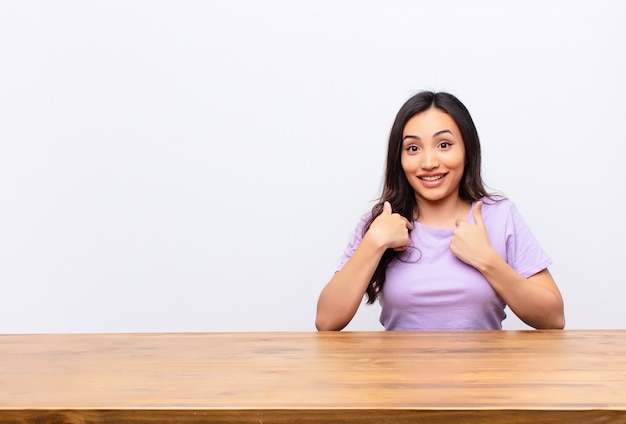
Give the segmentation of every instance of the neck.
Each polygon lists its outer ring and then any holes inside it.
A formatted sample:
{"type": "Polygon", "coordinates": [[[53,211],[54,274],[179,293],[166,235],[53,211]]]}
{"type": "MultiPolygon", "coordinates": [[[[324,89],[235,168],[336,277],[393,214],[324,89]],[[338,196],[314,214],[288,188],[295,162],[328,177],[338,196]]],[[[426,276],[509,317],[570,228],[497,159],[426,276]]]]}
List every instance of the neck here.
{"type": "Polygon", "coordinates": [[[455,226],[457,220],[466,218],[471,208],[472,202],[463,200],[458,197],[452,198],[448,198],[435,201],[430,201],[426,199],[417,199],[419,215],[418,222],[431,227],[440,228],[447,228],[455,226]]]}

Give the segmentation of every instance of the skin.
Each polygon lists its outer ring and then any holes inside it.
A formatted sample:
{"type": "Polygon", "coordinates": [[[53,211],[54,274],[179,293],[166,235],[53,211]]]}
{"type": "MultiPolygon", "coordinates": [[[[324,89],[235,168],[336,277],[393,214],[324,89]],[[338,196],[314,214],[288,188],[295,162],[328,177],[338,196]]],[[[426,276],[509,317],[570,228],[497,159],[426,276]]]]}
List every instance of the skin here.
{"type": "Polygon", "coordinates": [[[393,213],[390,204],[386,202],[382,213],[374,221],[351,257],[341,270],[336,272],[321,292],[318,302],[317,309],[316,326],[318,330],[342,330],[354,316],[362,300],[370,280],[386,249],[391,248],[404,248],[409,245],[410,241],[408,229],[413,229],[413,224],[397,213],[393,213]]]}
{"type": "MultiPolygon", "coordinates": [[[[458,194],[465,163],[465,147],[459,129],[451,117],[439,109],[432,108],[411,118],[405,126],[403,133],[402,167],[407,179],[414,190],[419,211],[418,221],[434,228],[445,228],[456,227],[451,240],[450,249],[454,255],[480,272],[520,319],[530,326],[536,328],[564,328],[563,299],[549,271],[545,269],[528,278],[522,277],[502,259],[492,247],[482,217],[482,202],[477,202],[472,211],[474,223],[463,221],[472,208],[472,203],[461,199],[458,194]]],[[[375,219],[351,258],[340,271],[336,272],[321,292],[317,308],[316,326],[318,330],[341,330],[350,322],[357,310],[376,267],[386,249],[403,250],[410,244],[409,229],[413,229],[413,223],[393,212],[389,204],[385,203],[383,213],[375,219]]]]}
{"type": "Polygon", "coordinates": [[[419,210],[419,222],[429,226],[439,228],[446,228],[454,226],[457,218],[467,216],[471,207],[471,202],[460,199],[458,192],[465,166],[465,147],[459,130],[454,120],[450,116],[438,109],[432,108],[409,119],[405,126],[403,133],[403,147],[401,157],[402,168],[409,183],[414,190],[419,210]]]}
{"type": "Polygon", "coordinates": [[[457,227],[451,240],[451,250],[456,257],[480,271],[494,289],[504,300],[515,314],[528,325],[537,329],[563,329],[565,324],[563,299],[552,276],[547,268],[532,276],[525,278],[519,274],[504,261],[493,249],[490,244],[487,231],[482,218],[482,202],[477,202],[473,210],[474,224],[458,219],[456,223],[457,227]]]}

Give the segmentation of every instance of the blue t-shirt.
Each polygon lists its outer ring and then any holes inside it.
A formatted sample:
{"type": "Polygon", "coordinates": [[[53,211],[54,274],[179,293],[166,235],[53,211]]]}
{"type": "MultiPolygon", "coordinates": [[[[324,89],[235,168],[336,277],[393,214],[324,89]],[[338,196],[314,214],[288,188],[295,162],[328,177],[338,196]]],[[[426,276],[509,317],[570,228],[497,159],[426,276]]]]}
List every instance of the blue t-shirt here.
{"type": "MultiPolygon", "coordinates": [[[[429,227],[418,222],[413,222],[415,227],[410,233],[411,247],[387,266],[386,279],[379,299],[382,307],[380,322],[386,330],[478,330],[501,329],[506,315],[504,311],[506,304],[479,271],[454,256],[450,249],[450,240],[456,227],[442,229],[429,227]]],[[[529,277],[546,268],[552,263],[511,201],[507,199],[492,200],[483,198],[482,216],[492,247],[512,268],[525,278],[529,277]]],[[[364,215],[352,235],[341,259],[339,269],[346,263],[361,241],[363,227],[370,213],[364,215]]],[[[466,221],[473,223],[473,213],[474,203],[466,221]]]]}

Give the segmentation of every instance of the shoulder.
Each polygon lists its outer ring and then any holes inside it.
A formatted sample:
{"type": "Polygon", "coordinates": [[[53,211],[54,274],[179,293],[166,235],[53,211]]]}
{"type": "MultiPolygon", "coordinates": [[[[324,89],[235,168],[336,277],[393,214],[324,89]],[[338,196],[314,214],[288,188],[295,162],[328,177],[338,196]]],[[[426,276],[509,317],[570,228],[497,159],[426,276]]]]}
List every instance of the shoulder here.
{"type": "Polygon", "coordinates": [[[498,228],[499,230],[508,233],[519,235],[530,232],[527,223],[517,208],[515,203],[506,197],[500,197],[492,196],[492,197],[480,199],[483,201],[482,216],[486,225],[492,229],[498,228]]]}
{"type": "Polygon", "coordinates": [[[358,223],[358,227],[362,228],[372,221],[373,214],[371,210],[365,212],[361,215],[358,223]]]}
{"type": "Polygon", "coordinates": [[[483,218],[488,221],[496,221],[505,222],[511,219],[515,219],[518,214],[514,202],[508,198],[501,196],[491,196],[489,197],[484,197],[480,200],[483,202],[482,213],[483,218]]]}
{"type": "Polygon", "coordinates": [[[502,212],[509,211],[515,208],[514,203],[508,198],[499,195],[495,196],[492,196],[480,198],[483,203],[483,211],[487,210],[495,212],[502,212]]]}
{"type": "Polygon", "coordinates": [[[363,213],[362,213],[356,225],[353,229],[353,236],[359,239],[362,237],[364,229],[367,227],[372,220],[372,213],[371,211],[367,211],[363,213]]]}

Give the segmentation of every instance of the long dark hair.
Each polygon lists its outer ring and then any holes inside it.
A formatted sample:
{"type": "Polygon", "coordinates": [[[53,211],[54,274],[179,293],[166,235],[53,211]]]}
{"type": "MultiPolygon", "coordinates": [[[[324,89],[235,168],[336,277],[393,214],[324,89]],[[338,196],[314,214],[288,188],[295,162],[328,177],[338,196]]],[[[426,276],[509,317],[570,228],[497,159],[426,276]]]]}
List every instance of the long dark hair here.
{"type": "MultiPolygon", "coordinates": [[[[459,129],[465,146],[466,162],[461,182],[459,188],[459,195],[462,200],[475,201],[480,199],[488,194],[481,176],[481,151],[478,133],[469,112],[462,102],[453,95],[445,92],[423,91],[409,98],[398,111],[389,136],[383,192],[378,201],[372,208],[371,215],[364,228],[363,235],[368,230],[371,224],[382,212],[384,202],[389,201],[394,211],[411,220],[419,218],[419,212],[414,190],[407,180],[401,165],[402,137],[405,125],[414,116],[431,108],[437,108],[449,115],[455,122],[459,129]]],[[[383,255],[374,273],[366,290],[368,304],[374,303],[381,291],[385,280],[386,268],[391,261],[403,253],[388,249],[383,255]]]]}

